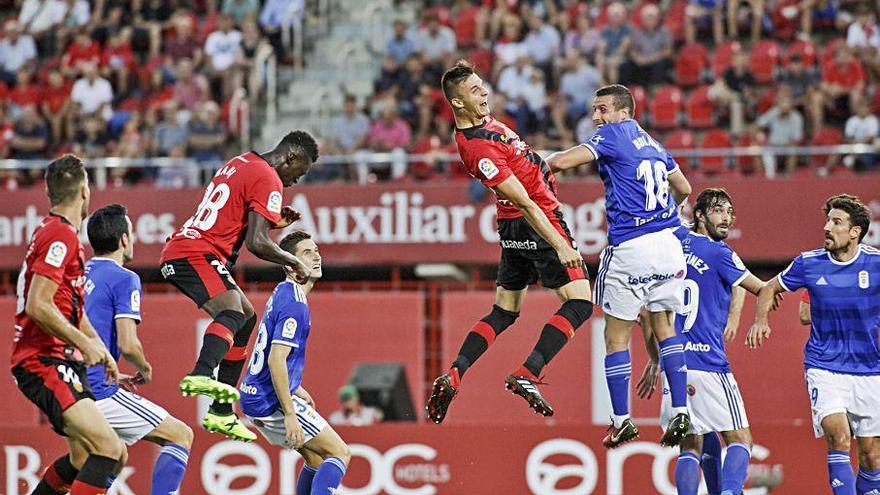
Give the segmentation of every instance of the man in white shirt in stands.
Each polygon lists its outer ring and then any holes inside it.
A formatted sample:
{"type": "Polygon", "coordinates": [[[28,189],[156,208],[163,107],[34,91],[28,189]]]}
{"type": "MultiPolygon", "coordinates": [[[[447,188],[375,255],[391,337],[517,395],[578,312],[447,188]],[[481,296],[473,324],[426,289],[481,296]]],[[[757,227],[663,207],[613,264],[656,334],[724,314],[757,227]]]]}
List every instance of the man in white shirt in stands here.
{"type": "Polygon", "coordinates": [[[209,68],[213,78],[221,78],[223,82],[224,99],[232,95],[232,88],[231,86],[235,78],[231,77],[234,71],[232,70],[239,52],[242,37],[241,32],[235,29],[234,21],[231,16],[225,14],[220,17],[219,28],[208,36],[205,45],[204,51],[210,60],[209,68]]]}
{"type": "Polygon", "coordinates": [[[339,389],[338,396],[342,409],[333,412],[329,417],[328,420],[331,425],[338,426],[368,426],[382,421],[384,417],[382,411],[370,406],[365,406],[361,404],[357,389],[352,385],[348,384],[339,389]]]}
{"type": "Polygon", "coordinates": [[[106,79],[99,77],[97,67],[94,63],[84,64],[83,76],[74,83],[71,92],[71,100],[78,105],[83,115],[91,115],[95,114],[107,121],[112,115],[112,110],[111,105],[114,95],[112,86],[106,79]]]}
{"type": "MultiPolygon", "coordinates": [[[[845,127],[845,134],[846,142],[852,144],[873,144],[877,143],[880,136],[880,121],[878,121],[878,117],[872,114],[869,104],[864,98],[857,103],[855,110],[855,114],[848,118],[845,127]]],[[[855,166],[859,170],[870,170],[874,168],[877,163],[877,153],[866,153],[868,154],[850,155],[844,158],[844,164],[850,167],[855,166]]]]}
{"type": "Polygon", "coordinates": [[[14,86],[16,83],[16,73],[24,66],[31,61],[36,59],[37,55],[36,45],[32,37],[28,34],[23,34],[21,26],[16,20],[12,19],[5,22],[5,37],[0,43],[0,79],[9,86],[14,86]]]}

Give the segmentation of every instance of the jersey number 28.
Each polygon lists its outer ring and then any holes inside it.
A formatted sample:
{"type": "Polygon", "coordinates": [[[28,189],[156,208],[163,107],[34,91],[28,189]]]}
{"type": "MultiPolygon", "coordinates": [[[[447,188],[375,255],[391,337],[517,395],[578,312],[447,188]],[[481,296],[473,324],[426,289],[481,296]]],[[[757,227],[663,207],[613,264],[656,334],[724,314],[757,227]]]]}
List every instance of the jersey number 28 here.
{"type": "Polygon", "coordinates": [[[224,183],[216,185],[212,183],[208,187],[195,215],[188,220],[183,226],[184,229],[189,228],[194,228],[203,231],[209,230],[216,223],[219,212],[227,202],[230,196],[230,189],[228,185],[224,183]]]}

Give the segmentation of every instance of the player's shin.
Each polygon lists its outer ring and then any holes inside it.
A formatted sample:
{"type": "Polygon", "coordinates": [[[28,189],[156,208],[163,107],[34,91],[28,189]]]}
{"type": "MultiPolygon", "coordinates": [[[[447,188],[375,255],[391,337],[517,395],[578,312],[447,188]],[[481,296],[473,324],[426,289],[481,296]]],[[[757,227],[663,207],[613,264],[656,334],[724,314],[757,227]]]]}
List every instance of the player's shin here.
{"type": "Polygon", "coordinates": [[[628,395],[631,373],[631,363],[630,354],[628,350],[616,352],[607,355],[604,359],[606,380],[611,397],[614,428],[620,428],[624,420],[629,419],[629,400],[628,395]]]}
{"type": "Polygon", "coordinates": [[[315,474],[312,484],[311,495],[322,495],[334,493],[335,490],[339,485],[346,472],[346,465],[342,460],[337,457],[329,457],[322,462],[315,474]]]}
{"type": "MultiPolygon", "coordinates": [[[[568,342],[574,335],[576,331],[592,314],[593,306],[592,302],[581,299],[572,299],[565,302],[558,311],[554,314],[543,328],[539,340],[523,365],[524,369],[528,371],[533,379],[537,380],[543,369],[568,342]]],[[[513,375],[522,375],[524,370],[520,369],[513,375]]]]}
{"type": "Polygon", "coordinates": [[[310,466],[304,463],[303,467],[301,470],[297,479],[296,495],[311,495],[312,485],[317,469],[310,466]]]}
{"type": "Polygon", "coordinates": [[[672,408],[673,414],[687,413],[687,369],[684,356],[684,347],[676,334],[660,342],[659,342],[661,366],[664,370],[670,389],[672,408]]]}
{"type": "Polygon", "coordinates": [[[856,482],[856,491],[858,495],[880,495],[880,469],[872,470],[867,469],[860,466],[858,470],[858,476],[856,482]]]}
{"type": "MultiPolygon", "coordinates": [[[[232,347],[229,349],[220,363],[217,375],[217,380],[233,387],[237,387],[241,376],[242,371],[247,361],[247,348],[251,335],[256,324],[257,317],[254,313],[235,334],[232,347]]],[[[210,408],[214,412],[221,415],[227,415],[233,412],[231,403],[225,403],[215,400],[210,408]]]]}
{"type": "Polygon", "coordinates": [[[722,460],[720,439],[717,433],[711,433],[703,436],[703,444],[701,461],[700,465],[702,469],[704,479],[707,487],[708,495],[720,495],[721,491],[722,460]]]}
{"type": "Polygon", "coordinates": [[[40,482],[31,495],[53,495],[66,493],[75,480],[78,473],[78,471],[71,463],[69,455],[67,454],[59,458],[51,465],[46,469],[40,482]]]}
{"type": "Polygon", "coordinates": [[[677,459],[675,470],[675,477],[677,492],[678,495],[697,495],[699,487],[700,473],[699,474],[700,460],[696,453],[692,452],[684,452],[677,459]]]}
{"type": "Polygon", "coordinates": [[[167,443],[162,449],[155,463],[153,471],[152,484],[150,495],[170,495],[174,493],[179,489],[186,471],[189,455],[189,450],[180,445],[172,443],[167,443]]]}
{"type": "Polygon", "coordinates": [[[834,495],[856,495],[855,477],[852,469],[849,452],[845,451],[829,450],[827,462],[828,464],[829,482],[834,495]]]}
{"type": "Polygon", "coordinates": [[[458,378],[463,377],[466,372],[491,345],[495,339],[499,335],[515,322],[520,313],[504,310],[495,304],[491,313],[475,323],[466,337],[458,354],[451,367],[458,370],[458,378]]]}
{"type": "Polygon", "coordinates": [[[232,346],[235,333],[243,326],[246,320],[244,314],[238,311],[225,310],[220,312],[208,326],[205,333],[201,350],[196,364],[191,374],[198,376],[212,376],[214,370],[232,346]]]}
{"type": "Polygon", "coordinates": [[[751,455],[751,450],[748,445],[740,443],[731,443],[727,447],[722,469],[722,495],[739,494],[742,490],[746,479],[748,466],[751,455]]]}

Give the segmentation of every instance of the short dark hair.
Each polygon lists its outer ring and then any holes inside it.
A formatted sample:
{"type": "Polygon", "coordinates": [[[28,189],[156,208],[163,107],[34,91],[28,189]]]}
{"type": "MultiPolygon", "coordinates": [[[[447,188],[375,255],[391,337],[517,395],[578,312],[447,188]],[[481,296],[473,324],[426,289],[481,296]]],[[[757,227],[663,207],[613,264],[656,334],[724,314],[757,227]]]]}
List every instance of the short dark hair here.
{"type": "Polygon", "coordinates": [[[845,194],[833,195],[827,199],[823,208],[823,213],[827,216],[832,209],[838,209],[845,212],[849,215],[851,227],[859,226],[861,230],[858,241],[861,242],[868,232],[870,224],[870,212],[866,205],[856,196],[845,194]]]}
{"type": "Polygon", "coordinates": [[[457,95],[456,89],[459,84],[475,73],[474,67],[467,60],[461,59],[455,65],[444,72],[441,79],[442,90],[447,100],[450,100],[457,95]]]}
{"type": "Polygon", "coordinates": [[[728,192],[722,188],[705,188],[697,197],[694,208],[693,215],[694,222],[692,228],[696,232],[699,228],[699,221],[697,217],[697,212],[701,212],[705,216],[710,208],[724,201],[726,201],[733,205],[732,199],[728,192]]]}
{"type": "Polygon", "coordinates": [[[116,251],[119,247],[119,243],[123,234],[128,234],[128,224],[126,220],[127,211],[125,207],[119,204],[110,204],[95,211],[89,218],[87,224],[87,232],[90,243],[96,255],[104,255],[116,251]]]}
{"type": "Polygon", "coordinates": [[[279,246],[281,249],[291,254],[294,254],[297,245],[301,242],[307,239],[311,239],[313,237],[308,232],[301,230],[295,230],[288,234],[280,241],[279,246]]]}
{"type": "Polygon", "coordinates": [[[70,154],[65,154],[50,163],[45,173],[45,179],[51,206],[55,206],[69,200],[77,194],[84,183],[86,179],[86,175],[83,161],[77,156],[70,154]]]}
{"type": "Polygon", "coordinates": [[[284,136],[278,146],[286,153],[291,149],[301,153],[305,156],[310,158],[313,163],[317,162],[319,155],[318,146],[314,138],[308,132],[297,130],[291,132],[284,136]]]}
{"type": "Polygon", "coordinates": [[[619,110],[623,108],[629,109],[630,117],[634,117],[635,113],[635,106],[634,99],[631,92],[626,86],[619,84],[613,84],[611,85],[605,86],[597,90],[595,95],[596,97],[607,96],[612,96],[613,98],[612,102],[615,110],[619,110]]]}

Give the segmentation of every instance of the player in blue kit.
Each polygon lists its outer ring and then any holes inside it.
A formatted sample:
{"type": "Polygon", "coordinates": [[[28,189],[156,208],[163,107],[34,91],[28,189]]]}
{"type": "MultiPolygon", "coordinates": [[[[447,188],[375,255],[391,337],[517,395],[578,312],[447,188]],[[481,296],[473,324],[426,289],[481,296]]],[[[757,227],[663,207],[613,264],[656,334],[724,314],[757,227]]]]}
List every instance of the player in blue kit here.
{"type": "MultiPolygon", "coordinates": [[[[177,491],[184,476],[193,437],[192,430],[161,407],[131,391],[138,385],[150,383],[152,376],[152,368],[146,358],[136,328],[140,321],[141,282],[137,275],[122,266],[133,258],[132,227],[124,206],[114,204],[103,207],[92,214],[87,224],[87,234],[96,255],[85,266],[85,313],[115,361],[122,355],[138,370],[135,377],[120,376],[123,389],[116,383],[106,383],[104,365],[87,368],[88,381],[96,400],[96,405],[118,436],[129,446],[142,439],[163,446],[154,466],[151,495],[169,495],[177,491]]],[[[74,448],[71,452],[71,463],[76,470],[83,465],[87,454],[74,448]]]]}
{"type": "Polygon", "coordinates": [[[296,495],[328,495],[337,489],[345,473],[350,457],[350,449],[314,408],[314,401],[301,385],[306,355],[306,347],[311,325],[307,296],[322,273],[321,257],[317,245],[305,231],[293,231],[278,243],[281,249],[295,256],[312,270],[306,281],[297,280],[294,272],[286,267],[287,279],[276,287],[266,305],[245,379],[240,386],[242,410],[271,444],[297,450],[304,458],[305,462],[298,479],[296,495]]]}
{"type": "MultiPolygon", "coordinates": [[[[710,188],[699,193],[695,204],[693,230],[683,235],[682,244],[687,266],[687,276],[683,284],[683,307],[675,317],[676,330],[684,342],[685,358],[688,369],[688,408],[692,425],[680,446],[681,452],[676,467],[676,487],[680,495],[696,495],[699,487],[699,470],[702,463],[710,495],[739,494],[745,481],[751,450],[752,438],[742,399],[725,352],[725,343],[735,338],[746,290],[757,295],[765,283],[750,273],[735,252],[724,242],[735,220],[732,199],[724,189],[710,188]],[[703,449],[704,436],[714,444],[718,444],[714,432],[720,432],[727,445],[727,454],[722,467],[719,447],[703,449]]],[[[656,385],[659,369],[656,346],[647,335],[646,340],[651,358],[637,387],[642,398],[650,398],[656,385]]],[[[664,379],[661,424],[666,424],[671,415],[671,399],[664,379]]]]}
{"type": "Polygon", "coordinates": [[[686,404],[686,369],[683,345],[672,323],[672,314],[681,307],[681,285],[687,270],[681,245],[673,230],[679,229],[678,205],[684,202],[692,188],[674,160],[659,143],[646,133],[633,118],[635,107],[632,95],[624,85],[611,85],[599,89],[594,98],[592,119],[599,131],[587,142],[565,151],[551,154],[546,160],[553,171],[560,171],[595,161],[604,184],[609,244],[602,252],[596,283],[596,303],[605,313],[605,341],[606,345],[605,372],[613,409],[612,424],[603,442],[608,449],[638,438],[639,430],[629,415],[629,387],[631,372],[629,342],[633,325],[643,307],[647,308],[650,322],[660,347],[660,358],[670,385],[674,414],[661,440],[664,445],[677,446],[687,432],[690,424],[686,404]]]}
{"type": "Polygon", "coordinates": [[[770,335],[768,316],[774,296],[778,293],[806,288],[809,293],[811,329],[805,348],[805,375],[812,411],[814,431],[817,437],[824,437],[828,447],[829,482],[835,495],[875,495],[880,493],[880,361],[878,330],[880,326],[880,250],[861,244],[870,226],[870,211],[857,197],[841,194],[827,199],[823,210],[826,216],[823,248],[801,253],[787,268],[762,289],[758,299],[755,323],[750,330],[747,342],[751,347],[759,347],[770,335]],[[850,454],[852,436],[856,437],[859,469],[857,479],[852,470],[850,454]]]}

